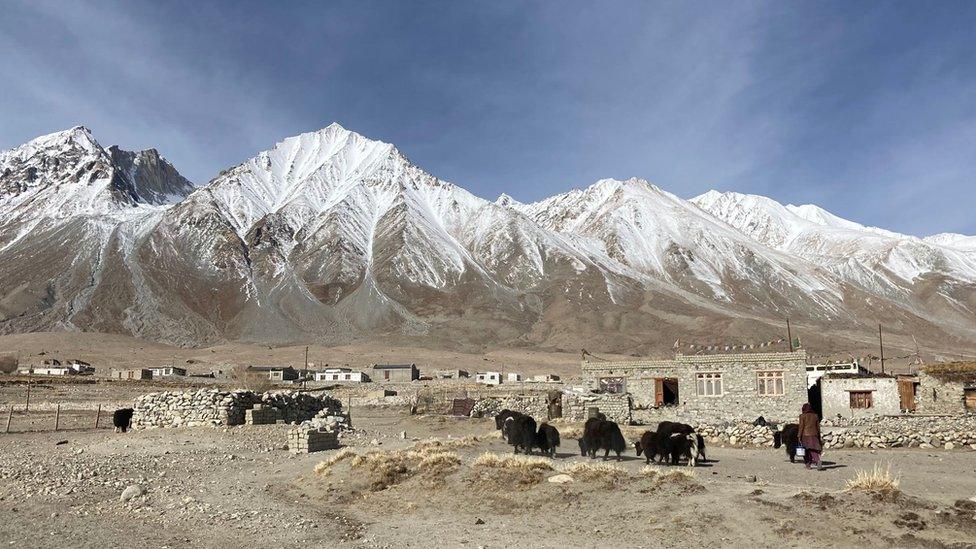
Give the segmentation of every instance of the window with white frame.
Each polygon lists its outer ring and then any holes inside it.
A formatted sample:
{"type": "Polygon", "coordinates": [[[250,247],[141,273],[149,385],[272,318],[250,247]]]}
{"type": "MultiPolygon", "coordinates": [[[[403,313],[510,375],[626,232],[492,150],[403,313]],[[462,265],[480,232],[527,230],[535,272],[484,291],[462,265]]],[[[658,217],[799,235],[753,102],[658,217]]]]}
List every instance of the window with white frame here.
{"type": "Polygon", "coordinates": [[[722,378],[722,373],[697,373],[697,392],[698,396],[721,396],[723,393],[722,378]]]}
{"type": "Polygon", "coordinates": [[[758,387],[757,388],[759,396],[770,396],[785,395],[783,371],[759,371],[757,374],[758,387]]]}

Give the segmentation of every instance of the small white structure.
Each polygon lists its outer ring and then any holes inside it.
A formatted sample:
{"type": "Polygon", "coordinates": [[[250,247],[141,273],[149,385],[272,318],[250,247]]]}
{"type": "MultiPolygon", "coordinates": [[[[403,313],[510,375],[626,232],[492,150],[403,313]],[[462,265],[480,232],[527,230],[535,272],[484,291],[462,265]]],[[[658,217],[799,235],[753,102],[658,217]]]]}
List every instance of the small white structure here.
{"type": "Polygon", "coordinates": [[[845,363],[810,365],[806,366],[808,388],[815,386],[817,381],[827,373],[865,375],[871,374],[867,369],[861,366],[857,360],[845,363]]]}
{"type": "Polygon", "coordinates": [[[187,371],[182,368],[170,366],[165,367],[158,367],[150,368],[153,378],[162,377],[181,377],[187,375],[187,371]]]}
{"type": "Polygon", "coordinates": [[[511,382],[519,382],[523,381],[523,379],[522,375],[518,373],[511,372],[506,374],[506,381],[511,382]]]}
{"type": "Polygon", "coordinates": [[[49,360],[38,366],[32,366],[19,369],[17,373],[51,376],[86,375],[90,375],[94,373],[95,369],[85,362],[73,360],[67,362],[63,364],[57,360],[49,360]]]}
{"type": "Polygon", "coordinates": [[[487,385],[500,385],[502,381],[501,373],[497,372],[477,372],[475,378],[475,382],[487,385]]]}
{"type": "Polygon", "coordinates": [[[322,371],[318,371],[314,373],[314,381],[350,382],[369,382],[370,378],[364,372],[355,372],[348,368],[330,368],[322,371]]]}
{"type": "Polygon", "coordinates": [[[541,374],[533,376],[532,381],[535,382],[545,383],[556,382],[560,382],[560,376],[555,374],[541,374]]]}

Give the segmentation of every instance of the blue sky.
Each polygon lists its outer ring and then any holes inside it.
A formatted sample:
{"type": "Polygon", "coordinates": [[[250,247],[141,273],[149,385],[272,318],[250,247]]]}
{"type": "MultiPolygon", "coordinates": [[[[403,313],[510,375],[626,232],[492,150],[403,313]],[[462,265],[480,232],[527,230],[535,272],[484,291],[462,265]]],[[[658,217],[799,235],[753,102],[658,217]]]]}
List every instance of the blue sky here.
{"type": "Polygon", "coordinates": [[[642,177],[687,199],[711,188],[763,194],[785,203],[815,203],[851,220],[918,235],[947,231],[976,233],[976,2],[377,2],[57,2],[6,0],[0,19],[0,149],[10,148],[38,135],[81,124],[91,128],[100,142],[130,149],[156,147],[197,185],[288,136],[338,123],[370,137],[391,142],[425,170],[491,199],[503,192],[527,202],[607,178],[642,177]]]}

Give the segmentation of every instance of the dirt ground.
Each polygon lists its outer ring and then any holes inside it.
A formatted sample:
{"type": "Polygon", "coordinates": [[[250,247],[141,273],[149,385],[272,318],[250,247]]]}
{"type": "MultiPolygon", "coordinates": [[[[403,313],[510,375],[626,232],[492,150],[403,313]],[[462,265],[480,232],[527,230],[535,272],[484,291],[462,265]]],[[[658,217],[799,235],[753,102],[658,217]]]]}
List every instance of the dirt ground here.
{"type": "Polygon", "coordinates": [[[483,453],[510,454],[510,449],[495,435],[492,420],[404,415],[376,409],[353,409],[352,422],[356,431],[343,437],[343,444],[361,456],[403,456],[432,437],[440,440],[448,459],[430,461],[441,466],[414,471],[408,467],[371,469],[367,460],[355,467],[355,455],[317,473],[316,465],[343,450],[295,456],[284,450],[286,425],[138,430],[123,434],[81,427],[70,431],[0,434],[0,544],[13,547],[390,547],[623,547],[718,546],[793,547],[817,545],[840,547],[976,547],[976,451],[866,450],[829,452],[825,457],[832,464],[824,471],[808,471],[778,450],[708,448],[709,461],[695,468],[690,479],[679,473],[688,467],[658,467],[643,473],[644,461],[629,450],[617,471],[591,479],[578,473],[570,484],[555,484],[545,480],[575,463],[591,461],[578,455],[575,440],[564,440],[556,459],[534,474],[477,466],[483,453]],[[845,492],[845,481],[879,463],[900,477],[900,494],[845,492]],[[130,484],[142,487],[146,493],[123,503],[119,497],[130,484]]]}

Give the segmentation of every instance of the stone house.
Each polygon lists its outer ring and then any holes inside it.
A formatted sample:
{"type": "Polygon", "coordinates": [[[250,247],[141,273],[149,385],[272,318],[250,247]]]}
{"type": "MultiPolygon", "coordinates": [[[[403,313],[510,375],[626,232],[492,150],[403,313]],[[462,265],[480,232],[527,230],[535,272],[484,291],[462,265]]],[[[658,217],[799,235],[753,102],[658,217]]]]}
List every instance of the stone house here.
{"type": "Polygon", "coordinates": [[[349,368],[330,368],[314,373],[314,381],[350,382],[361,383],[370,381],[369,376],[363,372],[353,370],[349,368]]]}
{"type": "Polygon", "coordinates": [[[957,362],[931,365],[922,368],[918,374],[917,403],[917,408],[920,413],[953,415],[972,414],[976,413],[976,362],[964,363],[957,362]]]}
{"type": "Polygon", "coordinates": [[[288,366],[284,367],[276,366],[252,366],[247,368],[247,373],[255,373],[265,375],[273,382],[292,381],[299,379],[299,372],[295,368],[288,366]]]}
{"type": "Polygon", "coordinates": [[[735,419],[752,421],[760,415],[770,420],[781,421],[797,417],[802,404],[808,401],[806,354],[803,350],[788,352],[699,355],[675,355],[674,359],[595,362],[582,361],[582,374],[592,389],[605,393],[629,393],[634,407],[638,409],[657,409],[701,419],[724,420],[735,419]]]}
{"type": "Polygon", "coordinates": [[[476,383],[487,385],[500,385],[502,382],[502,376],[500,372],[477,372],[475,378],[476,383]]]}
{"type": "Polygon", "coordinates": [[[165,366],[161,367],[155,367],[150,369],[154,378],[165,377],[183,377],[187,375],[187,370],[183,368],[172,366],[165,366]]]}
{"type": "Polygon", "coordinates": [[[523,377],[520,373],[510,372],[506,374],[506,382],[519,382],[523,381],[523,377]]]}
{"type": "Polygon", "coordinates": [[[377,381],[408,382],[419,379],[419,371],[415,364],[374,364],[372,367],[374,373],[372,377],[377,381]]]}
{"type": "Polygon", "coordinates": [[[888,415],[899,415],[902,411],[901,401],[899,397],[899,379],[890,376],[826,373],[821,379],[822,415],[823,419],[873,417],[888,415]]]}
{"type": "Polygon", "coordinates": [[[152,370],[145,368],[132,368],[130,369],[112,369],[110,373],[112,379],[127,380],[149,380],[153,378],[152,370]]]}

